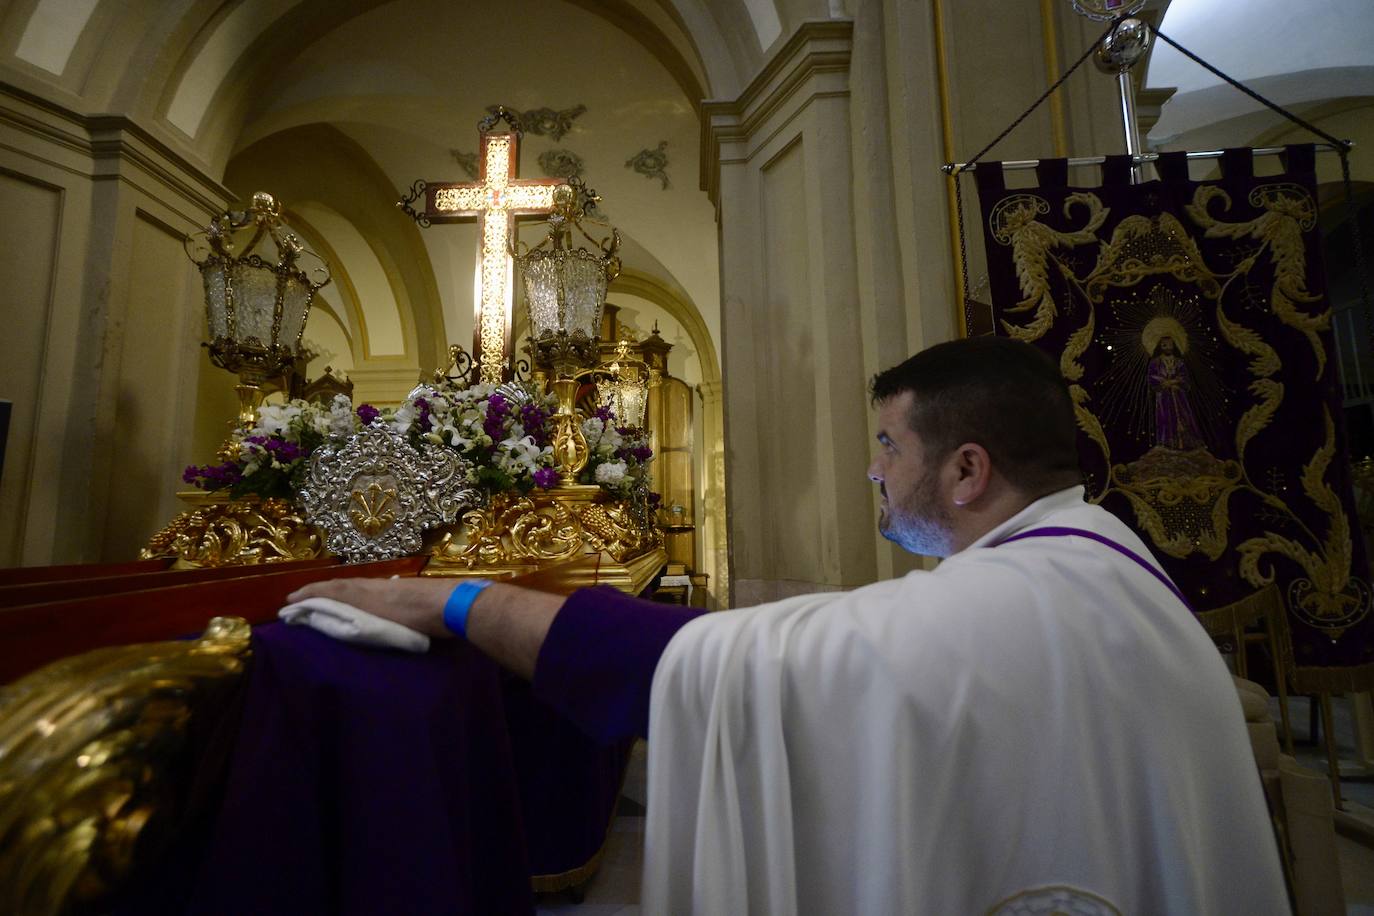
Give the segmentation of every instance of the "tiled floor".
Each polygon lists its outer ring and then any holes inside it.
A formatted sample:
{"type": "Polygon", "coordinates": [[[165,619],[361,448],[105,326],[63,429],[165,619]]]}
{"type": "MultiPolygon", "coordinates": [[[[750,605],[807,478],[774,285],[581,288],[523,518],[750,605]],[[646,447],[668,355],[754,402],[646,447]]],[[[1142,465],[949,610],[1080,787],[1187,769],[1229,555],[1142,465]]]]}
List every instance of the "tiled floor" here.
{"type": "MultiPolygon", "coordinates": [[[[585,901],[574,904],[567,895],[545,895],[538,901],[537,914],[575,914],[579,916],[638,916],[643,848],[645,785],[644,746],[642,742],[635,749],[625,783],[620,815],[616,819],[601,869],[585,889],[585,901]]],[[[1374,849],[1344,836],[1337,837],[1348,916],[1374,916],[1374,849]]],[[[1306,699],[1291,699],[1290,708],[1298,759],[1304,766],[1324,773],[1326,769],[1325,747],[1308,743],[1306,699]]],[[[1374,823],[1374,782],[1347,781],[1342,784],[1347,810],[1374,823]]],[[[1353,753],[1353,730],[1348,704],[1337,698],[1333,708],[1339,749],[1346,758],[1353,753]]]]}

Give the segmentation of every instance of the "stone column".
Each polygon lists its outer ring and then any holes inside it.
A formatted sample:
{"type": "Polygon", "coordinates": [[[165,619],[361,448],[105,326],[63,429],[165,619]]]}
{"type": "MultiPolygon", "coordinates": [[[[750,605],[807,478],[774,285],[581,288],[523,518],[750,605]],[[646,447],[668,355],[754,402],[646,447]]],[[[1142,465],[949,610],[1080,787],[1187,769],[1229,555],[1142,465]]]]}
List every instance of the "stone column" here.
{"type": "Polygon", "coordinates": [[[707,184],[720,212],[726,444],[734,607],[791,595],[860,585],[875,579],[871,486],[864,476],[868,455],[864,366],[854,238],[849,85],[852,27],[849,21],[805,22],[734,103],[707,103],[707,184]]]}

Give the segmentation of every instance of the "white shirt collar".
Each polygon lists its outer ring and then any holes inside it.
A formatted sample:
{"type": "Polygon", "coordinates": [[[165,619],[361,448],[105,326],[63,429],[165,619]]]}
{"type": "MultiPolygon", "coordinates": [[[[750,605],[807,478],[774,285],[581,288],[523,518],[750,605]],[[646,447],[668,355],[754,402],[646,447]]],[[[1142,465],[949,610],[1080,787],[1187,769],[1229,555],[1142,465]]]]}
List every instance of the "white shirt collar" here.
{"type": "Polygon", "coordinates": [[[995,527],[973,542],[965,550],[988,546],[1020,531],[1031,528],[1052,514],[1081,505],[1084,501],[1085,490],[1082,485],[1075,485],[1053,493],[1031,503],[1020,512],[995,527]]]}

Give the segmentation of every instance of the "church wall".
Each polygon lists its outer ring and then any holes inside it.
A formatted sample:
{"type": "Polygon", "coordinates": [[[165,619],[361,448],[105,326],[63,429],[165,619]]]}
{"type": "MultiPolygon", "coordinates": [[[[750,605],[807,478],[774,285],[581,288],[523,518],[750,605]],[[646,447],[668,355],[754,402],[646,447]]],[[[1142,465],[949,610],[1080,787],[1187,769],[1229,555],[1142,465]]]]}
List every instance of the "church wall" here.
{"type": "Polygon", "coordinates": [[[55,269],[59,255],[63,197],[61,189],[29,177],[0,171],[0,211],[11,216],[0,223],[0,249],[7,253],[0,265],[0,286],[4,291],[4,318],[6,329],[0,366],[0,398],[12,401],[12,413],[0,489],[0,566],[20,564],[35,474],[34,460],[37,451],[38,405],[44,382],[45,339],[55,286],[55,269]]]}
{"type": "Polygon", "coordinates": [[[21,261],[6,244],[5,288],[18,291],[4,306],[5,324],[17,332],[0,335],[0,360],[6,385],[15,385],[17,423],[0,490],[0,562],[26,564],[125,559],[174,512],[180,467],[193,458],[190,441],[195,422],[196,367],[203,309],[194,271],[179,242],[227,204],[229,194],[160,142],[120,116],[86,117],[18,90],[0,90],[0,173],[7,177],[4,194],[20,197],[6,211],[6,230],[35,253],[21,261]]]}
{"type": "MultiPolygon", "coordinates": [[[[883,540],[875,531],[876,498],[865,476],[874,431],[865,388],[871,376],[927,346],[962,334],[958,244],[952,182],[937,169],[943,161],[968,159],[1015,119],[1103,30],[1060,3],[851,0],[849,21],[809,22],[771,49],[772,59],[734,104],[707,104],[705,185],[720,209],[730,525],[737,605],[806,590],[847,587],[905,572],[923,564],[883,540]],[[805,188],[767,177],[794,164],[769,158],[793,138],[805,188]],[[792,282],[804,262],[806,309],[792,282]],[[801,233],[770,231],[788,213],[801,233]],[[809,452],[777,444],[811,437],[809,452]],[[794,416],[788,409],[804,402],[812,416],[794,416]]],[[[1119,152],[1122,146],[1113,79],[1087,66],[1073,77],[1064,98],[1035,112],[988,155],[998,159],[1119,152]]],[[[963,179],[971,280],[976,296],[983,271],[977,198],[971,178],[963,179]]]]}
{"type": "Polygon", "coordinates": [[[102,431],[117,443],[101,464],[109,479],[101,559],[112,562],[135,557],[148,538],[178,511],[174,496],[181,470],[190,462],[203,463],[212,457],[193,454],[187,444],[195,422],[195,389],[181,384],[181,379],[195,373],[201,358],[198,344],[203,335],[198,274],[189,269],[181,243],[182,234],[139,208],[134,209],[124,272],[128,290],[122,315],[112,306],[110,339],[107,348],[112,364],[111,431],[102,431]]]}
{"type": "Polygon", "coordinates": [[[719,152],[718,203],[720,207],[726,440],[735,606],[797,593],[853,586],[873,579],[871,500],[867,493],[863,378],[853,234],[847,76],[850,24],[814,22],[801,30],[735,105],[708,106],[711,134],[719,152]]]}

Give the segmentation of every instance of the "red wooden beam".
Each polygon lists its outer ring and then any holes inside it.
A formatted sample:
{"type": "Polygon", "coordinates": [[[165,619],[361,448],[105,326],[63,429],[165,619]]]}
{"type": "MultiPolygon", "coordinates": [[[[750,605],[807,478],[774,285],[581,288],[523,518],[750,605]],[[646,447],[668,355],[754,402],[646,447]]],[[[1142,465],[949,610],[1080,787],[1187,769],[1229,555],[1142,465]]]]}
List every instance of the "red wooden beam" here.
{"type": "Polygon", "coordinates": [[[170,558],[153,559],[104,564],[80,564],[49,566],[0,568],[0,586],[6,586],[46,582],[58,582],[81,578],[106,577],[167,570],[172,562],[170,558]]]}
{"type": "Polygon", "coordinates": [[[202,568],[174,569],[161,568],[150,571],[137,571],[127,574],[114,573],[100,576],[78,576],[62,580],[33,582],[24,584],[6,584],[0,581],[0,609],[29,604],[105,596],[130,591],[141,591],[173,586],[248,577],[258,577],[266,574],[336,566],[341,563],[336,557],[258,565],[242,565],[202,568]]]}
{"type": "Polygon", "coordinates": [[[0,611],[0,684],[6,683],[55,660],[101,647],[164,640],[200,634],[213,616],[238,616],[256,624],[273,621],[287,594],[308,583],[333,578],[415,576],[429,559],[424,555],[377,563],[330,566],[281,571],[270,565],[256,567],[258,575],[22,605],[0,611]]]}

